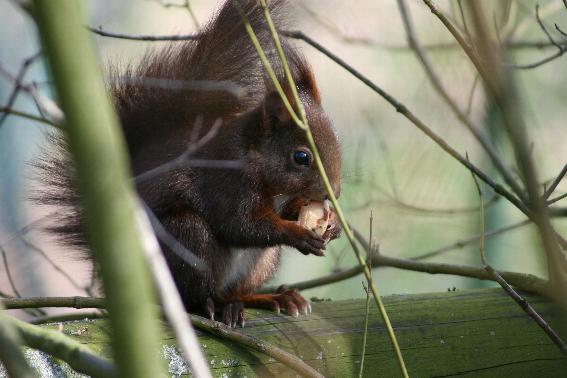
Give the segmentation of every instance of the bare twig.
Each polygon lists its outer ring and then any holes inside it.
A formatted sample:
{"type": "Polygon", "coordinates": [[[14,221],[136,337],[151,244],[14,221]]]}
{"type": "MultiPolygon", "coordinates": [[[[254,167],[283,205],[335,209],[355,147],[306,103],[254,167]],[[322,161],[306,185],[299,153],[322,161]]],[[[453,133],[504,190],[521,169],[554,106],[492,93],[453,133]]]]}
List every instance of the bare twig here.
{"type": "MultiPolygon", "coordinates": [[[[22,297],[18,290],[13,279],[9,265],[7,260],[7,256],[5,250],[0,246],[0,252],[2,255],[3,262],[7,277],[11,288],[16,297],[22,297]]],[[[24,309],[28,314],[34,316],[39,316],[37,315],[43,316],[47,314],[41,309],[24,309]]],[[[6,298],[14,298],[14,297],[4,292],[0,292],[0,296],[6,298]]]]}
{"type": "Polygon", "coordinates": [[[482,191],[475,175],[473,173],[472,175],[479,197],[480,204],[479,208],[480,210],[480,248],[479,248],[481,260],[485,270],[487,271],[494,281],[498,282],[505,291],[535,322],[548,336],[560,350],[563,354],[567,355],[567,346],[561,338],[525,299],[514,290],[499,273],[490,266],[487,260],[485,252],[485,217],[482,191]]]}
{"type": "Polygon", "coordinates": [[[25,112],[6,107],[0,107],[0,113],[9,114],[28,119],[41,123],[56,127],[56,128],[60,128],[60,126],[53,123],[47,119],[41,116],[39,116],[25,112]]]}
{"type": "MultiPolygon", "coordinates": [[[[434,13],[454,37],[463,49],[482,76],[481,70],[483,70],[480,60],[476,52],[472,48],[470,44],[464,39],[456,28],[451,22],[439,9],[431,0],[422,0],[428,6],[432,13],[434,13]]],[[[503,64],[505,67],[519,69],[530,69],[538,67],[563,55],[564,52],[567,51],[567,45],[561,44],[560,43],[558,52],[539,61],[529,64],[518,64],[502,63],[499,61],[494,63],[498,65],[503,64]]],[[[554,44],[554,46],[558,47],[554,44]]]]}
{"type": "Polygon", "coordinates": [[[2,255],[3,262],[7,277],[12,290],[14,293],[16,297],[22,297],[17,289],[17,288],[13,279],[7,259],[6,253],[4,249],[0,247],[0,252],[2,255]]]}
{"type": "MultiPolygon", "coordinates": [[[[18,72],[13,81],[14,87],[8,98],[8,100],[5,106],[6,109],[11,109],[16,99],[19,92],[22,88],[22,82],[28,70],[32,63],[36,61],[42,55],[41,51],[32,55],[24,60],[20,67],[18,72]]],[[[11,112],[5,111],[0,117],[0,129],[10,113],[11,112]]]]}
{"type": "Polygon", "coordinates": [[[558,48],[558,50],[562,50],[562,46],[557,43],[553,38],[547,29],[540,17],[539,10],[539,4],[535,4],[535,9],[536,19],[538,24],[547,37],[550,44],[558,48]]]}
{"type": "Polygon", "coordinates": [[[0,247],[3,247],[12,242],[15,240],[17,240],[41,224],[49,219],[49,215],[45,215],[29,223],[18,230],[11,235],[5,240],[1,243],[0,242],[0,247]]]}
{"type": "Polygon", "coordinates": [[[0,64],[0,75],[4,76],[7,79],[14,83],[19,83],[19,89],[30,96],[34,101],[43,118],[46,118],[51,124],[60,125],[64,122],[64,114],[57,104],[49,98],[41,94],[33,84],[25,84],[20,81],[19,82],[17,77],[13,75],[2,66],[0,64]]]}
{"type": "Polygon", "coordinates": [[[199,30],[201,29],[199,22],[191,6],[190,1],[191,0],[184,0],[184,3],[182,4],[173,3],[164,1],[165,0],[146,0],[148,1],[152,1],[157,3],[161,5],[162,7],[167,8],[183,8],[187,10],[194,24],[196,29],[199,30]]]}
{"type": "Polygon", "coordinates": [[[567,197],[567,193],[565,193],[563,194],[558,196],[554,198],[547,201],[547,204],[550,205],[566,197],[567,197]]]}
{"type": "MultiPolygon", "coordinates": [[[[413,260],[422,260],[428,258],[434,257],[451,250],[458,248],[462,248],[475,242],[480,240],[481,236],[480,234],[464,239],[443,247],[435,249],[431,251],[420,254],[411,258],[413,260]]],[[[507,232],[518,228],[531,223],[531,220],[525,220],[500,228],[490,231],[483,236],[486,238],[493,237],[507,232]]]]}
{"type": "MultiPolygon", "coordinates": [[[[365,356],[367,343],[368,329],[369,316],[371,296],[372,295],[369,287],[366,286],[363,280],[362,285],[366,295],[365,312],[364,325],[364,329],[362,347],[359,374],[359,378],[363,378],[365,356]]],[[[369,221],[369,236],[368,243],[371,247],[373,244],[373,214],[371,210],[369,221]]],[[[373,252],[372,248],[371,250],[367,251],[367,260],[370,271],[372,272],[372,268],[371,255],[373,252]]]]}
{"type": "Polygon", "coordinates": [[[70,275],[50,258],[41,248],[34,244],[30,242],[25,238],[21,237],[20,239],[24,245],[33,250],[39,254],[58,272],[62,275],[77,289],[84,290],[85,288],[74,280],[70,275]]]}
{"type": "Polygon", "coordinates": [[[477,74],[476,73],[470,91],[468,98],[465,114],[469,116],[472,109],[472,107],[473,101],[476,88],[479,81],[479,75],[477,74]]]}
{"type": "Polygon", "coordinates": [[[153,42],[160,41],[182,41],[195,40],[199,38],[199,34],[185,35],[165,35],[161,36],[145,35],[138,35],[110,32],[104,31],[100,26],[97,28],[91,27],[87,27],[87,29],[96,34],[101,36],[108,37],[119,39],[132,40],[153,42]]]}
{"type": "MultiPolygon", "coordinates": [[[[551,61],[562,56],[567,50],[566,46],[555,41],[547,29],[540,17],[539,10],[539,4],[536,4],[535,8],[536,12],[536,19],[538,24],[547,37],[550,45],[555,46],[558,50],[555,54],[530,64],[507,64],[507,66],[518,69],[530,69],[538,67],[551,61]]],[[[563,33],[556,24],[555,25],[556,29],[561,33],[563,33]]]]}
{"type": "Polygon", "coordinates": [[[370,289],[366,285],[363,280],[362,285],[366,295],[364,327],[361,356],[360,359],[359,378],[363,378],[364,369],[364,365],[366,350],[368,332],[369,312],[370,308],[371,296],[370,289]]]}
{"type": "MultiPolygon", "coordinates": [[[[436,216],[449,216],[470,213],[474,213],[478,212],[478,207],[474,206],[446,207],[429,207],[407,203],[398,196],[395,189],[392,194],[377,184],[372,184],[372,188],[377,190],[387,198],[387,200],[383,200],[373,197],[371,192],[369,197],[359,204],[349,207],[349,210],[355,211],[360,210],[367,210],[369,206],[375,204],[383,206],[393,206],[402,210],[422,214],[430,214],[436,216]]],[[[497,203],[501,198],[498,194],[493,193],[492,197],[486,202],[485,207],[488,208],[497,203]]],[[[392,185],[394,189],[396,187],[392,185]]]]}
{"type": "Polygon", "coordinates": [[[557,176],[547,188],[543,194],[543,198],[547,200],[551,195],[563,179],[567,173],[567,164],[565,164],[560,172],[557,176]]]}

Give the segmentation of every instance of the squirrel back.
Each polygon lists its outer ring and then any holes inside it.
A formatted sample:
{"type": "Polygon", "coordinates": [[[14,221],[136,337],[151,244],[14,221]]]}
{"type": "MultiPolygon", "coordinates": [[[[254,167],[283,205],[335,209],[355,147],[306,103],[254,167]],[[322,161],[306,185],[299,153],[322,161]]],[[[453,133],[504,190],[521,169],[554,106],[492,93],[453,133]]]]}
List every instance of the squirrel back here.
{"type": "MultiPolygon", "coordinates": [[[[170,233],[211,267],[211,273],[195,272],[165,247],[166,255],[180,291],[191,286],[185,302],[189,310],[200,306],[207,297],[219,299],[251,292],[272,275],[279,260],[279,250],[272,248],[286,243],[306,253],[316,253],[325,246],[318,238],[295,225],[298,207],[307,200],[325,200],[326,194],[303,131],[295,125],[276,92],[243,25],[240,13],[229,0],[203,29],[196,40],[169,43],[165,48],[148,52],[137,65],[111,73],[110,90],[124,131],[134,176],[139,175],[168,162],[184,153],[194,137],[200,138],[207,134],[216,122],[223,122],[214,137],[193,154],[191,158],[209,160],[238,160],[244,163],[243,169],[195,167],[178,167],[137,183],[138,193],[170,233]],[[271,254],[257,253],[232,281],[228,280],[235,248],[269,249],[271,254]],[[279,206],[273,204],[280,197],[279,206]]],[[[62,136],[52,136],[46,153],[37,163],[44,186],[37,197],[39,203],[59,206],[59,217],[49,229],[65,243],[80,248],[86,247],[79,196],[74,181],[74,169],[62,136]]],[[[311,130],[336,195],[339,191],[341,156],[337,137],[321,106],[321,100],[311,68],[305,59],[289,41],[282,39],[282,45],[307,115],[311,130]]],[[[239,0],[239,5],[248,18],[284,90],[289,93],[282,66],[261,8],[256,0],[239,0]]],[[[269,1],[269,9],[277,29],[282,30],[286,25],[286,0],[269,1]]]]}

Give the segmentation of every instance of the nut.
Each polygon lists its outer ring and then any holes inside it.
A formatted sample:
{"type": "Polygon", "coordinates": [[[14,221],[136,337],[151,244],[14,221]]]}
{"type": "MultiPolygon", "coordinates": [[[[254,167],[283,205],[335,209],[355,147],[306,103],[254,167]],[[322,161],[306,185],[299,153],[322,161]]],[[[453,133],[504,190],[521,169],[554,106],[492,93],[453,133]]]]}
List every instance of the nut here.
{"type": "Polygon", "coordinates": [[[310,201],[310,203],[301,208],[298,221],[300,226],[311,230],[321,236],[325,233],[329,225],[329,221],[331,212],[329,206],[329,202],[327,201],[322,202],[318,201],[310,201]]]}

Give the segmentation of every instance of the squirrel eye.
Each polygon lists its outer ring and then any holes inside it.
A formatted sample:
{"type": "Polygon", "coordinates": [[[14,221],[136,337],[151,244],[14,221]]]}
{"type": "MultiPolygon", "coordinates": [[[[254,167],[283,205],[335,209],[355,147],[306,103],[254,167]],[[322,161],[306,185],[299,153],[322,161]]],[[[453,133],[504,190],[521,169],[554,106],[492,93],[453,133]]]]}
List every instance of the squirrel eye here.
{"type": "Polygon", "coordinates": [[[294,162],[298,165],[304,166],[308,166],[310,165],[310,161],[311,159],[309,153],[303,150],[298,150],[293,153],[293,158],[294,162]]]}

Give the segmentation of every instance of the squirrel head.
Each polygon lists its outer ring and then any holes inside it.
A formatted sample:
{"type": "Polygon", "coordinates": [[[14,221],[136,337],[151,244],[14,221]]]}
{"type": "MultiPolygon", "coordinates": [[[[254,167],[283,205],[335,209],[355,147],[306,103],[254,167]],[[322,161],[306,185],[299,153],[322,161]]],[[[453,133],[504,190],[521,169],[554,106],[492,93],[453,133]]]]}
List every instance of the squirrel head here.
{"type": "MultiPolygon", "coordinates": [[[[252,148],[255,166],[265,189],[271,196],[282,195],[303,196],[309,199],[321,201],[327,199],[327,193],[315,161],[315,156],[308,143],[305,131],[297,126],[277,92],[274,91],[268,95],[261,106],[259,125],[252,148]]],[[[341,151],[337,135],[330,121],[322,109],[317,92],[304,90],[298,85],[299,92],[306,114],[310,130],[322,162],[336,197],[340,194],[341,151]]]]}

